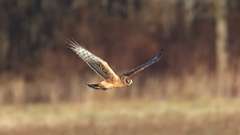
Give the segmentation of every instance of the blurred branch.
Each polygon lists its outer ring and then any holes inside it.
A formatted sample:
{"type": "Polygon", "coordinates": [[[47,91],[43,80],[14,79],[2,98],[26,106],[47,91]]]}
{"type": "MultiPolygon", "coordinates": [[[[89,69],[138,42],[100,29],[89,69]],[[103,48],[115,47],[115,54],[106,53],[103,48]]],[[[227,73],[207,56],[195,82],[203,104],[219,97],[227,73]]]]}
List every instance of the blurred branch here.
{"type": "Polygon", "coordinates": [[[2,33],[0,33],[0,45],[1,43],[0,48],[0,69],[3,68],[4,68],[7,58],[7,56],[9,48],[9,44],[7,38],[6,40],[6,35],[2,33]]]}
{"type": "Polygon", "coordinates": [[[186,28],[188,32],[190,32],[193,20],[194,20],[195,14],[194,3],[195,5],[195,0],[185,0],[184,3],[185,12],[184,10],[185,16],[185,23],[184,23],[186,28]]]}
{"type": "Polygon", "coordinates": [[[222,93],[223,92],[227,89],[226,86],[226,79],[225,79],[227,72],[228,67],[227,56],[226,48],[227,44],[228,34],[227,36],[228,31],[227,26],[227,9],[226,0],[215,0],[215,6],[216,12],[215,10],[216,28],[216,45],[217,65],[218,83],[218,92],[222,93]]]}

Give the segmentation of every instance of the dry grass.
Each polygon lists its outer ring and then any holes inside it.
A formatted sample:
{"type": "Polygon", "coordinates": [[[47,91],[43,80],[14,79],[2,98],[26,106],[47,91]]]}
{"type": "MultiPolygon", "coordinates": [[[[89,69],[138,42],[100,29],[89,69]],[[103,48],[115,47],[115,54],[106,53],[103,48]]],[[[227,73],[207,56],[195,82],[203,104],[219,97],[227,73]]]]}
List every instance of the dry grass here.
{"type": "MultiPolygon", "coordinates": [[[[15,104],[41,102],[53,103],[57,103],[62,101],[87,102],[90,100],[103,100],[111,98],[116,99],[122,98],[135,99],[141,98],[160,99],[173,99],[177,98],[186,99],[195,99],[209,97],[213,98],[218,97],[237,97],[240,92],[240,81],[238,74],[233,74],[225,75],[224,77],[226,80],[224,84],[227,88],[223,91],[219,91],[217,84],[217,79],[215,76],[206,74],[206,72],[201,72],[187,75],[177,78],[173,76],[160,77],[156,75],[151,77],[149,77],[145,80],[140,80],[141,76],[138,78],[134,78],[134,84],[129,88],[118,91],[111,91],[106,93],[98,92],[93,92],[87,87],[86,82],[97,82],[101,79],[87,76],[79,76],[78,74],[70,76],[67,75],[62,77],[57,74],[47,76],[40,73],[35,79],[29,81],[25,77],[20,75],[18,76],[5,75],[0,76],[0,103],[13,103],[15,104]]],[[[92,76],[95,76],[94,72],[92,76]]]]}
{"type": "Polygon", "coordinates": [[[218,99],[213,101],[208,100],[194,101],[191,102],[187,101],[148,101],[148,100],[137,102],[138,101],[112,102],[106,102],[102,103],[94,102],[89,102],[85,104],[54,104],[50,105],[45,104],[18,106],[1,106],[0,115],[0,134],[10,134],[53,135],[74,135],[81,134],[90,135],[94,134],[105,135],[112,135],[110,134],[121,135],[123,134],[128,135],[136,134],[144,135],[149,134],[156,135],[160,134],[177,135],[235,135],[240,134],[240,111],[239,107],[240,103],[239,101],[218,99]]]}
{"type": "MultiPolygon", "coordinates": [[[[233,76],[226,76],[227,81],[224,83],[230,88],[225,91],[218,91],[216,78],[201,72],[200,73],[187,75],[181,78],[177,78],[169,76],[165,78],[161,78],[154,76],[143,81],[137,79],[132,87],[125,90],[114,91],[112,90],[104,92],[87,90],[85,86],[84,82],[94,82],[95,80],[87,79],[77,75],[73,76],[56,77],[40,76],[34,80],[29,80],[20,75],[19,77],[13,76],[2,76],[0,80],[1,84],[0,89],[0,102],[2,106],[0,108],[0,134],[7,135],[17,134],[20,135],[75,135],[79,134],[90,135],[131,135],[135,134],[140,135],[157,135],[161,134],[168,135],[235,135],[240,134],[240,100],[235,100],[230,96],[232,92],[231,84],[233,76]]],[[[234,83],[236,90],[234,95],[238,96],[240,83],[238,77],[234,83]]]]}

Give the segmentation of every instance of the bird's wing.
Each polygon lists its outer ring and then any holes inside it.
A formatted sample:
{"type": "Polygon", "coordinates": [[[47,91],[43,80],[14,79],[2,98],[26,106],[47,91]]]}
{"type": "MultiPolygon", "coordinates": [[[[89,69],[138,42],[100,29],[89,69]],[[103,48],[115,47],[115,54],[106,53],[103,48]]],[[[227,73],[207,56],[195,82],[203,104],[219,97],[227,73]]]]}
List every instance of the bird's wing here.
{"type": "Polygon", "coordinates": [[[71,49],[85,62],[89,65],[89,67],[99,75],[105,79],[108,80],[114,80],[119,79],[118,75],[116,75],[116,74],[108,64],[108,63],[95,55],[90,52],[84,48],[80,46],[80,44],[73,40],[70,40],[68,44],[70,45],[70,49],[71,49]]]}
{"type": "Polygon", "coordinates": [[[151,58],[146,62],[143,64],[136,67],[125,73],[122,74],[125,76],[132,77],[133,76],[137,73],[141,71],[155,63],[159,61],[162,55],[163,50],[160,51],[160,52],[151,58]]]}

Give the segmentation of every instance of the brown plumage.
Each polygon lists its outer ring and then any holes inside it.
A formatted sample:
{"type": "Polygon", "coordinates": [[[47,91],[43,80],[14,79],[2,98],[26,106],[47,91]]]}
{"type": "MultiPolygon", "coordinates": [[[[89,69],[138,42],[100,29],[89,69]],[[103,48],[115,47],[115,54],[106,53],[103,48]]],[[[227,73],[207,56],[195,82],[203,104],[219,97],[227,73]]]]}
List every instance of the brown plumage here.
{"type": "Polygon", "coordinates": [[[145,63],[119,76],[116,74],[108,64],[107,62],[98,57],[79,45],[77,42],[72,40],[73,41],[69,41],[70,48],[85,62],[89,65],[88,66],[100,76],[105,80],[95,84],[88,84],[89,87],[96,89],[105,90],[115,88],[127,87],[131,85],[133,82],[131,78],[132,77],[137,73],[141,71],[160,60],[160,59],[162,55],[162,51],[151,58],[145,63]]]}

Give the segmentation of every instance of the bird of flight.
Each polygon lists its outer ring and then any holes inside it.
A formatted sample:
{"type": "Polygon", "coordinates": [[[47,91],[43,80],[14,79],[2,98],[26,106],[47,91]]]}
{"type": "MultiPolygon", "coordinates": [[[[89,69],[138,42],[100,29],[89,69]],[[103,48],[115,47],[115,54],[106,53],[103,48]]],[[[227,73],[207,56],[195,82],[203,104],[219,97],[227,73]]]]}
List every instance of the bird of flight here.
{"type": "Polygon", "coordinates": [[[131,78],[137,73],[143,70],[153,64],[159,61],[162,55],[162,50],[157,54],[151,58],[146,62],[143,64],[138,66],[119,76],[116,74],[108,64],[107,62],[95,55],[90,52],[81,46],[80,45],[79,43],[73,40],[72,40],[68,43],[70,47],[86,64],[87,62],[88,66],[100,76],[104,79],[104,80],[98,83],[90,84],[88,84],[89,87],[100,90],[105,90],[114,88],[118,88],[127,87],[131,85],[132,85],[133,82],[131,78]]]}

